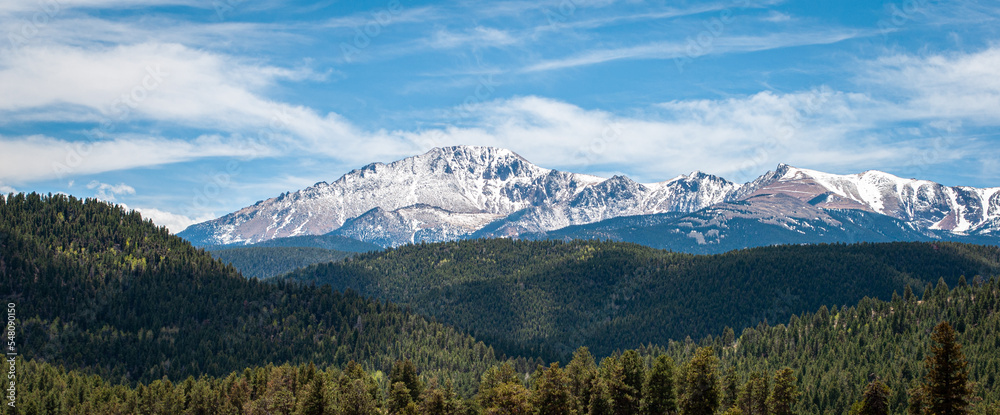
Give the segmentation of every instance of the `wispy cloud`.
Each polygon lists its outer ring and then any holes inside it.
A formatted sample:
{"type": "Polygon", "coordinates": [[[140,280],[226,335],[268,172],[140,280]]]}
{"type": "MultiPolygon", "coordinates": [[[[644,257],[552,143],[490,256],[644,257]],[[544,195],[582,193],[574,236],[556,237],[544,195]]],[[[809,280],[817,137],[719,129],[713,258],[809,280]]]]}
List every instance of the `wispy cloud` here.
{"type": "Polygon", "coordinates": [[[841,29],[790,33],[776,33],[760,36],[724,36],[714,39],[710,47],[702,47],[687,40],[655,42],[631,46],[593,50],[569,57],[542,61],[523,68],[521,72],[534,72],[556,70],[597,64],[619,60],[636,59],[672,59],[682,57],[696,57],[710,55],[751,52],[808,45],[831,44],[854,38],[870,36],[878,33],[874,30],[841,29]]]}
{"type": "Polygon", "coordinates": [[[762,18],[763,21],[774,23],[781,23],[788,22],[793,20],[792,16],[788,14],[776,11],[772,11],[762,18]]]}
{"type": "Polygon", "coordinates": [[[80,8],[106,9],[111,8],[134,8],[165,5],[176,5],[207,8],[212,7],[209,2],[194,0],[61,0],[55,1],[19,0],[6,0],[0,4],[0,13],[27,12],[57,12],[61,10],[80,8]]]}
{"type": "Polygon", "coordinates": [[[1000,79],[997,75],[997,70],[1000,66],[1000,46],[995,46],[981,51],[967,54],[944,54],[924,56],[902,55],[887,56],[867,64],[861,78],[863,82],[869,82],[887,88],[887,92],[907,100],[906,113],[912,118],[924,118],[959,119],[994,126],[1000,118],[1000,79]]]}
{"type": "Polygon", "coordinates": [[[270,149],[258,147],[244,140],[222,138],[215,136],[204,136],[193,140],[171,139],[125,135],[118,138],[91,142],[72,141],[43,136],[13,137],[0,137],[0,153],[5,155],[4,163],[0,163],[0,177],[11,183],[21,183],[90,174],[175,163],[209,157],[262,157],[276,155],[270,149]]]}
{"type": "Polygon", "coordinates": [[[513,35],[506,31],[488,27],[477,26],[472,29],[467,31],[458,33],[441,29],[434,33],[428,41],[428,45],[432,48],[439,49],[450,49],[459,47],[472,46],[477,48],[488,47],[506,46],[517,43],[521,41],[513,35]]]}
{"type": "Polygon", "coordinates": [[[443,13],[439,8],[428,6],[412,8],[403,6],[401,2],[392,3],[390,4],[364,12],[327,19],[319,23],[318,26],[325,29],[352,29],[365,30],[365,25],[378,25],[380,29],[391,25],[409,23],[426,23],[444,18],[443,13]]]}

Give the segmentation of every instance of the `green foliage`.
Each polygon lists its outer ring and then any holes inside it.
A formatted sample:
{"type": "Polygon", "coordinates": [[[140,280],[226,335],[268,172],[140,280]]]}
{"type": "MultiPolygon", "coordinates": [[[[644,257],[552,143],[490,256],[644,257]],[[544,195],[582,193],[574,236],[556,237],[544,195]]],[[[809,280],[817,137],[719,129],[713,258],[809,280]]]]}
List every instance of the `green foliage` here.
{"type": "Polygon", "coordinates": [[[642,413],[646,415],[659,415],[675,413],[677,409],[676,400],[676,394],[674,384],[674,363],[673,359],[666,355],[660,355],[656,359],[649,373],[644,386],[644,395],[642,413]]]}
{"type": "Polygon", "coordinates": [[[483,413],[487,415],[526,415],[532,413],[529,392],[522,384],[514,382],[506,382],[496,387],[492,392],[493,397],[490,401],[490,406],[483,406],[483,413]]]}
{"type": "Polygon", "coordinates": [[[416,368],[411,360],[407,359],[406,360],[398,361],[394,363],[390,377],[390,384],[402,383],[406,390],[410,393],[411,401],[417,401],[423,393],[423,384],[418,376],[416,368]]]}
{"type": "Polygon", "coordinates": [[[341,367],[353,359],[372,369],[388,371],[396,360],[408,357],[425,369],[424,375],[450,375],[463,395],[471,395],[480,373],[497,362],[493,349],[458,331],[387,304],[363,298],[352,292],[336,293],[327,288],[287,282],[266,283],[244,278],[235,270],[140,217],[138,213],[93,200],[85,201],[60,195],[45,197],[34,194],[8,196],[0,205],[0,292],[18,305],[23,356],[90,371],[114,382],[147,383],[164,378],[177,382],[191,376],[221,376],[256,364],[310,362],[341,367]]]}
{"type": "Polygon", "coordinates": [[[463,410],[462,404],[455,392],[451,380],[446,380],[444,385],[440,385],[437,378],[432,378],[422,395],[422,403],[420,407],[420,413],[426,415],[459,415],[463,410]]]}
{"type": "Polygon", "coordinates": [[[956,343],[956,335],[954,329],[946,322],[942,322],[935,327],[931,337],[936,344],[931,347],[932,354],[927,356],[926,363],[928,370],[923,387],[926,392],[927,409],[930,414],[939,415],[955,415],[968,413],[969,400],[972,394],[972,389],[968,382],[968,365],[960,345],[956,343]]]}
{"type": "Polygon", "coordinates": [[[770,392],[770,386],[766,377],[763,373],[757,372],[752,373],[740,392],[738,400],[739,406],[744,413],[750,415],[767,415],[768,411],[767,399],[770,392]]]}
{"type": "Polygon", "coordinates": [[[531,401],[535,413],[541,415],[570,415],[575,413],[573,405],[574,400],[570,388],[569,381],[564,371],[559,367],[558,363],[552,363],[549,368],[539,367],[538,371],[542,372],[533,386],[531,401]]]}
{"type": "Polygon", "coordinates": [[[717,368],[718,364],[718,359],[712,347],[702,347],[696,351],[694,358],[685,366],[683,390],[680,407],[683,414],[688,415],[712,415],[719,407],[719,385],[717,368]]]}
{"type": "Polygon", "coordinates": [[[857,411],[853,414],[860,415],[889,415],[889,400],[891,391],[887,385],[880,380],[876,379],[869,383],[865,389],[862,401],[858,404],[857,411]]]}
{"type": "MultiPolygon", "coordinates": [[[[251,245],[246,245],[242,243],[238,243],[223,245],[213,245],[203,246],[197,243],[192,243],[197,247],[201,247],[209,251],[216,251],[236,248],[257,247],[302,248],[320,248],[328,250],[355,253],[377,251],[382,250],[380,246],[370,243],[343,236],[331,234],[323,235],[304,235],[272,239],[255,243],[251,245]]],[[[191,235],[186,232],[181,232],[178,236],[186,238],[192,236],[197,239],[197,235],[191,235]]]]}
{"type": "Polygon", "coordinates": [[[720,334],[728,326],[739,331],[765,320],[772,323],[786,321],[794,314],[814,311],[821,305],[855,304],[866,296],[890,300],[893,292],[904,292],[907,285],[919,287],[943,279],[954,286],[962,275],[990,275],[1000,272],[1000,248],[948,243],[902,243],[766,247],[705,256],[672,253],[632,244],[594,241],[512,241],[504,238],[406,246],[377,253],[360,254],[346,261],[312,266],[292,273],[288,279],[332,285],[335,289],[349,289],[408,307],[465,330],[510,355],[538,356],[544,359],[565,361],[578,346],[585,345],[598,357],[648,344],[666,344],[669,340],[720,334]]]}
{"type": "MultiPolygon", "coordinates": [[[[369,290],[434,292],[439,308],[482,312],[481,333],[500,335],[502,328],[536,327],[542,337],[511,335],[510,347],[544,352],[594,342],[608,351],[598,367],[588,348],[578,348],[564,370],[555,364],[527,379],[524,370],[542,359],[498,361],[490,348],[451,328],[384,303],[283,280],[272,284],[250,279],[136,215],[106,204],[60,196],[17,195],[0,200],[0,290],[18,304],[22,344],[18,376],[19,413],[394,413],[462,413],[478,411],[458,397],[475,395],[479,410],[493,414],[547,413],[557,407],[580,414],[658,413],[649,405],[672,392],[682,413],[784,413],[836,414],[867,411],[866,403],[884,401],[889,413],[996,413],[1000,395],[1000,286],[994,277],[998,249],[955,244],[901,244],[767,248],[707,257],[672,254],[623,244],[490,241],[410,247],[313,268],[339,269],[359,281],[370,277],[369,290]],[[619,353],[610,346],[663,338],[680,324],[697,331],[737,317],[723,315],[747,304],[767,305],[768,284],[792,304],[833,301],[813,312],[790,316],[785,324],[760,323],[740,330],[713,328],[722,335],[644,345],[619,353]],[[899,287],[905,294],[886,301],[863,297],[848,307],[836,303],[856,293],[899,287]],[[672,386],[666,386],[669,359],[680,364],[672,386]],[[863,388],[872,377],[881,379],[888,389],[863,388]],[[431,283],[421,289],[396,274],[431,283]],[[506,307],[497,314],[473,300],[506,307]],[[406,250],[425,253],[424,259],[414,259],[406,250]],[[923,286],[922,299],[908,286],[923,286]],[[976,275],[963,284],[962,274],[976,275]]],[[[776,317],[798,307],[780,305],[776,317]]]]}
{"type": "MultiPolygon", "coordinates": [[[[760,371],[772,372],[785,367],[795,368],[800,396],[795,409],[797,413],[820,414],[842,414],[849,411],[854,403],[861,401],[865,387],[873,377],[878,377],[890,388],[889,413],[906,413],[910,402],[920,403],[909,397],[908,391],[920,392],[915,386],[923,382],[928,371],[923,362],[934,342],[930,337],[939,321],[948,321],[954,329],[955,339],[966,357],[969,381],[974,387],[970,401],[978,407],[987,407],[1000,399],[1000,335],[1000,285],[995,278],[988,278],[985,282],[952,289],[947,294],[920,301],[915,296],[911,301],[885,302],[866,298],[852,307],[821,307],[819,311],[792,317],[786,323],[773,326],[762,325],[745,329],[733,345],[719,337],[705,338],[700,341],[672,341],[662,347],[639,348],[651,356],[666,352],[677,361],[689,360],[699,345],[716,347],[719,352],[722,366],[744,375],[760,371]]],[[[913,413],[923,413],[917,407],[913,413]]],[[[746,414],[749,408],[741,407],[746,414]]]]}
{"type": "Polygon", "coordinates": [[[253,246],[209,251],[213,257],[233,266],[245,276],[255,278],[268,278],[278,276],[308,265],[327,262],[339,261],[355,254],[351,252],[335,251],[321,248],[303,247],[260,247],[253,246]]]}
{"type": "Polygon", "coordinates": [[[797,402],[798,393],[796,383],[796,378],[791,368],[785,368],[780,370],[775,374],[773,386],[770,395],[767,399],[768,414],[779,415],[791,415],[795,413],[794,408],[797,402]]]}
{"type": "Polygon", "coordinates": [[[592,387],[597,376],[597,367],[594,358],[587,347],[583,346],[574,352],[572,359],[566,368],[570,391],[574,399],[573,404],[573,408],[575,412],[582,415],[588,413],[591,399],[594,392],[592,387]]]}

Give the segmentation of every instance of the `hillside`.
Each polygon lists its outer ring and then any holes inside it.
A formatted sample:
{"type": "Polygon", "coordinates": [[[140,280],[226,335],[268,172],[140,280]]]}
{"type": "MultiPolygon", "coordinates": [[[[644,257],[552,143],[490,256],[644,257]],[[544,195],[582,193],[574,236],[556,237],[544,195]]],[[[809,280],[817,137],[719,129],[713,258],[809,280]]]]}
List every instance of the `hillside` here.
{"type": "Polygon", "coordinates": [[[244,247],[295,247],[318,248],[337,251],[348,252],[364,252],[377,251],[382,249],[380,246],[350,238],[342,236],[330,234],[323,235],[306,235],[287,237],[272,239],[249,245],[243,243],[239,243],[224,245],[212,245],[204,246],[204,249],[211,251],[244,247]]]}
{"type": "Polygon", "coordinates": [[[606,355],[615,350],[721,333],[726,326],[739,330],[763,321],[786,321],[792,314],[815,310],[822,305],[854,304],[866,296],[890,300],[893,291],[902,292],[908,284],[918,291],[941,278],[953,285],[963,276],[996,275],[1000,269],[1000,248],[946,243],[907,243],[789,246],[748,249],[717,255],[700,256],[662,251],[632,244],[603,242],[518,241],[493,239],[407,246],[378,253],[361,254],[345,262],[315,265],[286,276],[291,280],[333,285],[337,289],[350,289],[407,307],[463,329],[510,354],[538,355],[551,360],[563,359],[579,345],[589,346],[597,355],[606,355]]]}
{"type": "Polygon", "coordinates": [[[497,361],[493,349],[454,329],[404,311],[395,306],[320,287],[281,282],[272,284],[246,279],[234,269],[134,213],[100,202],[56,195],[19,194],[0,199],[0,290],[8,300],[17,304],[22,357],[82,369],[115,382],[147,382],[165,377],[176,381],[189,376],[222,376],[255,365],[310,362],[340,367],[353,359],[372,369],[387,370],[395,360],[408,356],[430,373],[449,373],[465,392],[484,369],[497,361]]]}
{"type": "MultiPolygon", "coordinates": [[[[664,346],[646,346],[598,360],[581,347],[567,365],[539,366],[531,377],[510,367],[493,367],[482,376],[475,399],[464,399],[449,387],[448,379],[438,378],[417,366],[406,376],[406,364],[394,365],[387,378],[384,373],[363,371],[355,365],[319,370],[311,364],[253,367],[221,377],[189,378],[182,382],[158,380],[132,388],[116,386],[98,377],[36,361],[20,362],[19,407],[22,413],[140,413],[157,414],[198,413],[380,413],[388,408],[389,413],[487,413],[487,406],[501,404],[539,413],[598,413],[602,403],[620,413],[635,413],[636,405],[646,409],[658,403],[674,409],[691,399],[688,381],[696,370],[694,362],[708,355],[705,371],[713,381],[705,385],[717,396],[720,411],[736,405],[744,413],[773,413],[787,387],[800,393],[785,395],[783,401],[794,414],[843,414],[863,398],[862,392],[873,379],[886,383],[887,413],[904,413],[912,400],[907,392],[920,385],[927,370],[923,357],[932,353],[931,333],[941,321],[951,322],[964,354],[972,384],[969,414],[994,415],[1000,408],[1000,354],[994,353],[1000,345],[1000,287],[996,279],[976,280],[950,290],[941,282],[920,298],[907,291],[888,302],[865,298],[857,306],[827,309],[792,317],[786,324],[748,328],[738,336],[732,330],[697,341],[672,341],[664,346]],[[507,394],[499,394],[501,384],[507,384],[507,394]]],[[[16,413],[3,404],[0,413],[16,413]]]]}
{"type": "Polygon", "coordinates": [[[909,390],[915,387],[927,372],[924,359],[930,352],[932,331],[939,322],[946,321],[954,328],[967,360],[975,397],[972,401],[980,406],[976,414],[995,414],[1000,407],[1000,324],[1000,280],[975,278],[963,281],[951,289],[943,282],[930,285],[922,296],[903,292],[887,301],[866,298],[848,307],[821,307],[816,311],[781,320],[781,324],[770,325],[760,324],[737,333],[727,332],[696,342],[673,341],[664,347],[643,348],[645,354],[667,353],[679,361],[689,359],[697,345],[711,345],[720,351],[721,362],[746,378],[746,374],[758,371],[771,371],[786,367],[792,367],[799,378],[800,399],[798,413],[819,414],[846,414],[854,402],[860,400],[864,388],[872,379],[879,378],[890,387],[889,404],[891,414],[906,413],[909,390]],[[992,412],[984,409],[992,403],[992,412]]]}
{"type": "Polygon", "coordinates": [[[243,276],[255,278],[268,278],[278,276],[299,268],[314,264],[341,260],[355,254],[353,253],[320,248],[298,247],[281,247],[249,246],[243,247],[213,250],[208,251],[213,257],[236,268],[243,276]]]}

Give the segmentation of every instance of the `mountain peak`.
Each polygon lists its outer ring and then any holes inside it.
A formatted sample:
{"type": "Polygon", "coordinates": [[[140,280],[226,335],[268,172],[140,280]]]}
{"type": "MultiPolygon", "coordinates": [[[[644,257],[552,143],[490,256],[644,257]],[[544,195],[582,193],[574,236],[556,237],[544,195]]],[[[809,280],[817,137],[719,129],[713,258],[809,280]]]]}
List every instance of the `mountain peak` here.
{"type": "Polygon", "coordinates": [[[504,148],[487,146],[457,145],[451,146],[435,147],[422,155],[416,157],[427,157],[457,160],[461,159],[468,160],[485,160],[507,158],[514,158],[526,162],[527,160],[513,151],[504,148]]]}
{"type": "Polygon", "coordinates": [[[664,182],[641,184],[622,174],[607,179],[546,169],[535,165],[511,150],[496,147],[459,145],[433,148],[425,153],[388,163],[373,163],[349,173],[331,183],[320,182],[312,187],[265,200],[215,220],[195,225],[181,234],[204,243],[256,242],[275,238],[306,234],[325,234],[341,228],[351,229],[355,237],[392,245],[420,240],[448,240],[470,236],[487,223],[503,219],[504,227],[520,231],[502,234],[511,236],[526,232],[542,233],[572,225],[586,224],[616,217],[668,213],[691,213],[719,203],[742,200],[757,195],[787,195],[821,209],[856,209],[883,214],[927,228],[969,232],[1000,223],[1000,191],[966,188],[949,188],[929,182],[902,179],[873,169],[860,174],[840,175],[798,168],[783,163],[752,182],[741,185],[697,170],[664,182]],[[388,217],[382,228],[372,221],[348,222],[357,218],[388,217]]]}

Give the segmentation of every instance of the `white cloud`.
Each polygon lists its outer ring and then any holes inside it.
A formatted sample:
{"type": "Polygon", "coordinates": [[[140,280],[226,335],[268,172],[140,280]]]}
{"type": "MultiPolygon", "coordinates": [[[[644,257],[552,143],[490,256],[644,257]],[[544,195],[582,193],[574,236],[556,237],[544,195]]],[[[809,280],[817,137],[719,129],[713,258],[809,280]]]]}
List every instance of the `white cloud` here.
{"type": "Polygon", "coordinates": [[[788,22],[793,20],[792,16],[781,12],[776,11],[772,11],[766,15],[762,20],[769,22],[776,23],[781,23],[788,22]]]}
{"type": "Polygon", "coordinates": [[[537,72],[592,65],[611,61],[633,59],[660,59],[693,58],[708,55],[751,52],[799,46],[829,44],[853,38],[870,36],[878,32],[874,30],[826,30],[797,33],[777,33],[759,36],[711,36],[698,40],[693,36],[685,40],[654,42],[631,46],[591,50],[583,53],[568,57],[541,61],[523,68],[521,72],[537,72]]]}
{"type": "Polygon", "coordinates": [[[210,7],[208,3],[196,0],[6,0],[0,4],[0,13],[5,12],[9,13],[16,12],[35,12],[40,11],[50,13],[56,13],[62,10],[76,8],[116,8],[145,7],[161,5],[181,5],[203,7],[210,7]]]}
{"type": "Polygon", "coordinates": [[[477,48],[505,46],[520,42],[517,38],[506,31],[488,27],[477,26],[470,30],[462,32],[453,32],[445,30],[440,30],[434,33],[427,43],[430,47],[438,49],[449,49],[470,46],[477,48]]]}
{"type": "Polygon", "coordinates": [[[883,114],[897,113],[891,104],[871,99],[868,95],[820,89],[782,94],[767,91],[751,95],[718,100],[691,100],[666,102],[639,115],[625,116],[598,110],[588,110],[560,101],[533,96],[489,102],[457,110],[452,116],[462,120],[446,130],[406,134],[408,140],[426,145],[463,144],[489,145],[511,148],[540,165],[575,171],[592,171],[625,168],[637,179],[649,181],[664,180],[678,173],[703,170],[738,181],[749,180],[781,162],[841,172],[852,172],[859,168],[901,169],[930,152],[935,153],[935,162],[947,162],[973,155],[975,150],[967,142],[944,148],[934,140],[940,133],[940,128],[927,126],[908,131],[902,136],[892,133],[890,127],[900,118],[880,119],[883,114]]]}
{"type": "Polygon", "coordinates": [[[216,157],[223,156],[248,158],[270,156],[276,154],[273,149],[260,145],[252,140],[211,136],[203,136],[191,141],[126,135],[117,138],[90,142],[68,141],[45,136],[11,137],[0,137],[0,154],[11,155],[0,166],[0,178],[13,183],[19,183],[89,174],[174,163],[206,157],[216,157]]]}
{"type": "Polygon", "coordinates": [[[134,210],[140,213],[144,218],[152,220],[155,225],[166,227],[170,232],[175,234],[185,229],[192,224],[204,222],[215,218],[214,214],[207,214],[193,219],[187,216],[173,213],[153,208],[134,208],[134,210]]]}
{"type": "Polygon", "coordinates": [[[299,80],[310,75],[305,71],[258,65],[231,57],[193,49],[177,44],[144,43],[135,45],[97,48],[59,46],[35,46],[23,48],[0,58],[0,96],[6,97],[0,104],[0,112],[32,111],[36,120],[52,109],[58,111],[53,120],[61,120],[68,107],[95,120],[119,122],[145,119],[174,122],[189,126],[232,129],[266,127],[278,112],[291,107],[261,97],[255,92],[283,79],[299,80]]]}
{"type": "Polygon", "coordinates": [[[5,185],[1,183],[0,184],[0,196],[11,193],[18,193],[18,191],[14,188],[10,186],[5,185]]]}
{"type": "Polygon", "coordinates": [[[442,19],[441,11],[434,7],[403,7],[398,3],[391,4],[387,2],[385,7],[374,9],[369,11],[346,16],[335,17],[322,22],[320,26],[327,29],[354,29],[363,30],[366,25],[372,24],[384,28],[390,25],[406,23],[425,23],[429,21],[442,19]]]}
{"type": "Polygon", "coordinates": [[[869,64],[862,80],[887,88],[889,93],[907,100],[908,104],[905,109],[908,117],[919,118],[960,119],[983,124],[996,126],[1000,119],[1000,79],[997,75],[997,70],[1000,66],[1000,46],[995,46],[978,52],[967,54],[935,55],[921,57],[908,55],[895,55],[882,58],[869,64]]]}
{"type": "Polygon", "coordinates": [[[89,183],[86,187],[89,189],[96,189],[95,196],[98,199],[110,202],[115,202],[118,195],[134,195],[136,192],[134,188],[123,183],[115,185],[104,183],[94,180],[89,183]]]}

